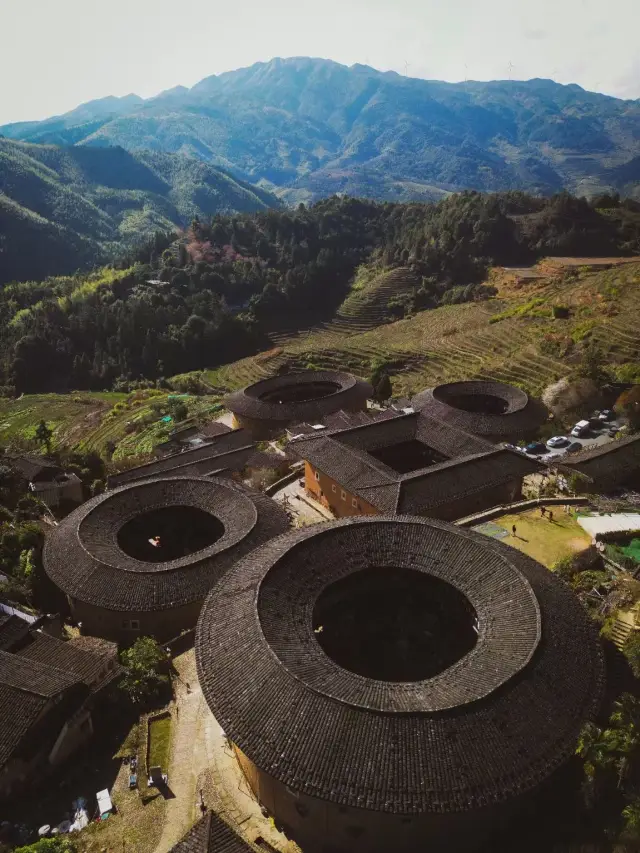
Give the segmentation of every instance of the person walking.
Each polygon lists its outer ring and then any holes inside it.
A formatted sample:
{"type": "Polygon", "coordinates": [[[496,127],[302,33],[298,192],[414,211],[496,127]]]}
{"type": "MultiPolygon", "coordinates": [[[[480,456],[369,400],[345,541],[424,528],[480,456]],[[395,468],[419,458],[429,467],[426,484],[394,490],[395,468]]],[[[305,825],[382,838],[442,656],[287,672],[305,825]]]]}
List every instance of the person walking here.
{"type": "Polygon", "coordinates": [[[542,515],[544,518],[546,510],[544,506],[540,506],[541,517],[542,515]]]}
{"type": "Polygon", "coordinates": [[[512,529],[512,534],[515,538],[516,536],[516,529],[517,529],[515,524],[513,524],[512,529]]]}
{"type": "Polygon", "coordinates": [[[551,509],[549,512],[549,519],[551,523],[553,520],[553,512],[551,509]]]}

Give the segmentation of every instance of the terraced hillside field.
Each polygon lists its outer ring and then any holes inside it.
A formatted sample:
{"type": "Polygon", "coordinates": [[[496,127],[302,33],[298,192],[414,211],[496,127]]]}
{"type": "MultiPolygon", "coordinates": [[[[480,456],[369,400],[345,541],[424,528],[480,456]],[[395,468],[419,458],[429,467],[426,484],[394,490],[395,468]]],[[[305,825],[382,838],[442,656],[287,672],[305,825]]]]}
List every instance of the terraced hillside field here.
{"type": "Polygon", "coordinates": [[[488,300],[425,311],[406,319],[372,328],[360,328],[361,321],[345,323],[345,303],[332,322],[307,333],[278,340],[274,349],[205,373],[204,378],[216,392],[237,388],[271,375],[284,367],[295,369],[309,367],[347,369],[362,377],[369,376],[373,360],[388,362],[395,394],[409,394],[439,382],[467,378],[489,377],[516,384],[537,394],[550,382],[566,374],[580,362],[586,342],[593,340],[601,347],[615,371],[640,359],[640,263],[632,263],[600,271],[580,267],[553,273],[523,284],[498,283],[498,295],[488,300]]]}
{"type": "MultiPolygon", "coordinates": [[[[167,438],[172,425],[158,409],[168,401],[169,392],[148,392],[144,391],[131,394],[84,392],[65,394],[24,395],[18,399],[0,399],[0,445],[32,443],[38,423],[43,419],[53,431],[52,449],[68,448],[86,452],[95,451],[103,454],[110,445],[115,445],[114,460],[149,455],[156,444],[167,438]]],[[[207,415],[218,402],[218,397],[185,397],[190,416],[207,415]]]]}

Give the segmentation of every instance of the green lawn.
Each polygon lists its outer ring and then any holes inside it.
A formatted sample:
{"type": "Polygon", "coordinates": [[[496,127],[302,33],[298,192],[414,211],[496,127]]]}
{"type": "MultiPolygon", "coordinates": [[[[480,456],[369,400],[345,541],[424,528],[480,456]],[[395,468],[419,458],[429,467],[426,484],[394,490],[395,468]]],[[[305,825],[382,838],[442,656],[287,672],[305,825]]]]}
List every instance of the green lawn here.
{"type": "Polygon", "coordinates": [[[156,766],[160,766],[165,774],[168,770],[172,723],[171,716],[167,714],[167,716],[157,719],[151,721],[149,725],[149,755],[148,764],[149,768],[156,766]]]}
{"type": "Polygon", "coordinates": [[[565,514],[562,506],[553,507],[553,522],[549,521],[548,517],[542,517],[538,509],[519,514],[509,514],[493,520],[493,523],[507,530],[509,535],[501,539],[503,543],[522,551],[550,568],[562,558],[582,550],[591,545],[591,538],[578,524],[573,514],[569,515],[565,514]],[[516,524],[516,538],[511,534],[512,526],[516,524]]]}

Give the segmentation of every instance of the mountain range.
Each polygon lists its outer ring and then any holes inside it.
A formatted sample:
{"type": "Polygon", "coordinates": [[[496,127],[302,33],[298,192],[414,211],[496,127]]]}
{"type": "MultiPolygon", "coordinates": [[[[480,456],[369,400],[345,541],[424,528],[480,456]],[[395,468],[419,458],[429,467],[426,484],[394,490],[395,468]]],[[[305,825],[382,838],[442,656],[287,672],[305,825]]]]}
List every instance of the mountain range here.
{"type": "Polygon", "coordinates": [[[133,152],[141,149],[185,155],[224,169],[244,180],[271,190],[290,203],[311,201],[335,192],[393,200],[432,199],[466,187],[486,191],[517,189],[547,195],[562,189],[589,196],[613,189],[640,199],[640,100],[626,101],[547,80],[448,83],[410,78],[360,65],[348,67],[321,58],[278,59],[206,78],[189,89],[179,86],[147,100],[134,95],[89,102],[64,115],[37,122],[23,122],[0,127],[0,134],[14,140],[69,146],[100,147],[117,145],[133,152]]]}
{"type": "Polygon", "coordinates": [[[170,232],[189,223],[195,215],[210,217],[217,213],[252,212],[280,205],[278,199],[267,191],[252,186],[202,161],[159,151],[125,151],[122,147],[62,146],[26,143],[0,138],[0,284],[15,279],[39,279],[49,275],[63,274],[110,259],[139,245],[159,231],[170,232]]]}

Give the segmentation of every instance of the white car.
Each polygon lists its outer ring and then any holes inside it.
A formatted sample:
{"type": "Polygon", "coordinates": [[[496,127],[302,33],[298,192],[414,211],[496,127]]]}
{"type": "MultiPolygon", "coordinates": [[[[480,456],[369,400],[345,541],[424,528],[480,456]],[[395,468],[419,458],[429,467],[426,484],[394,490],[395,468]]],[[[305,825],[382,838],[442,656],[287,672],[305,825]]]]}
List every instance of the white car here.
{"type": "Polygon", "coordinates": [[[580,420],[574,427],[571,431],[571,435],[574,437],[579,437],[584,435],[589,432],[590,428],[590,424],[588,420],[580,420]]]}
{"type": "Polygon", "coordinates": [[[547,447],[551,448],[555,448],[562,447],[569,444],[570,440],[565,436],[554,436],[546,442],[547,447]]]}

